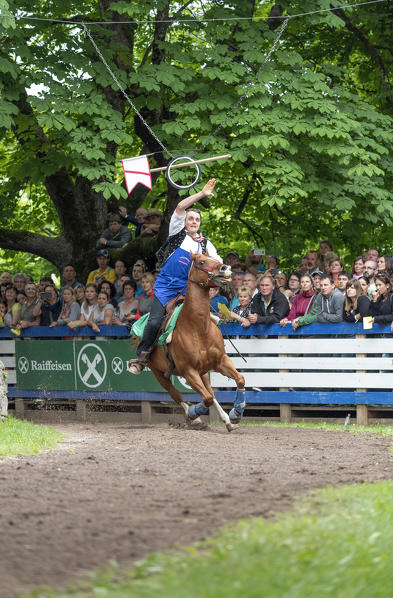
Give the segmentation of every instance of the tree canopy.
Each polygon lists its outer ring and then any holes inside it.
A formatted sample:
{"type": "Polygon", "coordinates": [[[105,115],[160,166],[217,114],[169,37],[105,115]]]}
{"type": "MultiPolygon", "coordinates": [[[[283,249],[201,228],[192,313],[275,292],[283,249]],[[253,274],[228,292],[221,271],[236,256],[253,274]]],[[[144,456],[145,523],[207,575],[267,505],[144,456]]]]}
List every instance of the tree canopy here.
{"type": "MultiPolygon", "coordinates": [[[[152,192],[139,185],[128,197],[120,166],[120,159],[148,153],[151,165],[165,166],[169,158],[156,138],[174,155],[186,153],[201,157],[230,152],[232,159],[202,166],[203,180],[215,175],[218,181],[217,192],[203,216],[203,229],[222,251],[231,247],[243,253],[256,245],[285,258],[287,265],[323,238],[330,238],[345,257],[352,258],[370,244],[392,254],[393,246],[392,116],[393,2],[333,10],[342,3],[322,0],[282,1],[278,4],[252,0],[188,0],[182,4],[168,0],[146,0],[142,2],[99,0],[0,0],[0,125],[1,129],[0,248],[28,253],[45,258],[59,269],[71,261],[82,278],[94,265],[95,243],[105,226],[108,213],[124,203],[132,214],[140,205],[160,207],[166,215],[158,238],[136,238],[126,248],[115,253],[131,263],[135,256],[151,256],[166,235],[169,219],[179,198],[178,191],[169,186],[164,176],[155,176],[152,192]],[[153,136],[127,101],[86,34],[84,24],[118,81],[152,130],[153,136]],[[287,14],[315,13],[290,19],[268,62],[264,63],[287,14]]],[[[194,172],[188,170],[176,176],[188,181],[194,172]]]]}

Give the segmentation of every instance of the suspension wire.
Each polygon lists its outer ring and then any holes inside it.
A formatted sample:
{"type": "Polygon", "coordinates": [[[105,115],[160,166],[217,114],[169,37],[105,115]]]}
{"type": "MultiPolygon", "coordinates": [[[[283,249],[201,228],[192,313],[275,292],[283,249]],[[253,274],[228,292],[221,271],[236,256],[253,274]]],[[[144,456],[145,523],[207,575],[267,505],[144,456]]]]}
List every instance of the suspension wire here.
{"type": "Polygon", "coordinates": [[[13,18],[17,20],[22,20],[43,21],[50,22],[54,24],[82,25],[84,26],[126,24],[148,24],[171,23],[187,23],[196,22],[200,23],[209,22],[228,22],[233,21],[238,22],[243,21],[266,20],[282,20],[290,17],[290,19],[340,10],[347,8],[352,8],[376,4],[389,1],[387,0],[369,0],[364,2],[348,4],[344,4],[340,6],[300,13],[293,14],[288,17],[284,15],[268,16],[236,17],[210,18],[177,19],[149,20],[95,21],[91,21],[87,23],[76,20],[70,20],[21,15],[15,15],[8,13],[0,14],[0,18],[13,18]]]}
{"type": "Polygon", "coordinates": [[[117,85],[125,98],[150,133],[162,148],[164,152],[168,154],[172,159],[174,156],[165,146],[160,140],[146,121],[128,95],[121,84],[116,76],[108,64],[87,28],[83,22],[82,25],[85,33],[88,37],[93,46],[102,62],[117,85]]]}
{"type": "Polygon", "coordinates": [[[249,91],[255,84],[261,71],[269,60],[277,45],[288,23],[290,17],[288,15],[281,27],[279,32],[272,46],[263,62],[260,66],[255,76],[251,82],[247,85],[246,90],[230,111],[222,122],[213,132],[208,138],[202,146],[202,151],[208,144],[217,134],[225,125],[238,107],[242,104],[243,100],[248,96],[249,91]]]}

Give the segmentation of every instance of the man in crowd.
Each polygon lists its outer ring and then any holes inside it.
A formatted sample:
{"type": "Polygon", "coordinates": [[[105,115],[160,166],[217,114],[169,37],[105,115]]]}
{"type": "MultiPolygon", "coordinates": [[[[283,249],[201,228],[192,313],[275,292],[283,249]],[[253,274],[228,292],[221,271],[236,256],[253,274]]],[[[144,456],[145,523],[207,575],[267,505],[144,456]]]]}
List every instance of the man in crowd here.
{"type": "Polygon", "coordinates": [[[372,260],[377,262],[379,256],[379,252],[378,250],[374,248],[369,248],[371,249],[368,249],[365,255],[366,259],[368,260],[372,260]]]}
{"type": "Polygon", "coordinates": [[[370,283],[367,291],[369,297],[372,297],[376,290],[376,287],[374,278],[377,273],[377,269],[378,265],[376,260],[372,259],[367,259],[364,265],[363,274],[367,279],[370,283]]]}
{"type": "Polygon", "coordinates": [[[343,321],[343,307],[345,299],[344,295],[339,290],[335,288],[333,281],[330,276],[324,275],[321,279],[321,291],[317,296],[315,300],[315,310],[316,308],[317,321],[323,323],[337,323],[343,321]]]}
{"type": "Polygon", "coordinates": [[[251,289],[252,293],[252,299],[258,293],[257,284],[257,280],[256,276],[252,273],[250,272],[246,272],[243,277],[243,286],[245,286],[251,289]]]}
{"type": "Polygon", "coordinates": [[[135,297],[137,298],[144,292],[142,287],[141,284],[141,280],[143,276],[145,273],[145,269],[142,263],[135,263],[132,269],[132,280],[136,283],[137,287],[136,294],[135,292],[135,297]]]}
{"type": "Polygon", "coordinates": [[[266,270],[266,269],[262,262],[262,257],[263,255],[261,250],[255,248],[250,251],[246,258],[245,264],[247,272],[249,272],[256,276],[260,274],[266,270]]]}
{"type": "Polygon", "coordinates": [[[26,276],[22,273],[16,273],[13,279],[13,283],[18,293],[19,292],[24,291],[24,289],[26,282],[26,276]]]}
{"type": "Polygon", "coordinates": [[[239,259],[239,254],[235,251],[229,251],[226,255],[224,259],[224,264],[226,264],[232,267],[233,266],[239,262],[240,258],[239,259]]]}
{"type": "Polygon", "coordinates": [[[135,237],[140,236],[142,227],[146,220],[147,210],[141,207],[137,209],[135,213],[135,217],[127,214],[127,210],[125,206],[119,206],[119,212],[122,218],[123,218],[128,222],[130,222],[136,226],[135,237]]]}
{"type": "Polygon", "coordinates": [[[0,284],[11,285],[12,285],[12,278],[10,273],[6,271],[4,271],[0,276],[0,284]]]}
{"type": "Polygon", "coordinates": [[[351,279],[351,275],[347,272],[343,271],[339,273],[337,281],[337,287],[340,292],[344,295],[345,295],[346,291],[346,286],[350,279],[351,279]]]}
{"type": "Polygon", "coordinates": [[[90,272],[87,280],[86,284],[94,284],[98,285],[100,283],[104,280],[114,283],[116,278],[116,274],[114,269],[109,266],[110,259],[109,252],[105,249],[100,249],[97,253],[97,260],[98,268],[90,272]]]}
{"type": "Polygon", "coordinates": [[[35,284],[28,282],[25,286],[26,301],[21,307],[19,311],[19,318],[18,322],[16,326],[16,330],[24,329],[33,326],[39,326],[40,322],[40,317],[34,314],[34,309],[38,302],[37,294],[37,290],[35,284]]]}
{"type": "Polygon", "coordinates": [[[155,208],[151,208],[146,212],[145,222],[142,226],[141,233],[143,235],[156,235],[160,227],[163,216],[162,212],[155,208]]]}
{"type": "Polygon", "coordinates": [[[248,318],[251,324],[263,324],[268,325],[280,322],[284,317],[288,315],[290,309],[287,299],[278,289],[274,288],[274,281],[272,277],[268,275],[263,275],[259,283],[259,293],[253,298],[252,307],[253,313],[249,314],[248,318]]]}
{"type": "Polygon", "coordinates": [[[78,286],[83,286],[76,278],[76,272],[74,267],[70,263],[64,267],[62,274],[62,278],[63,284],[60,288],[60,296],[61,298],[64,288],[74,288],[78,286]]]}
{"type": "Polygon", "coordinates": [[[306,257],[307,259],[307,269],[306,273],[313,275],[314,272],[319,271],[318,264],[318,253],[315,251],[309,251],[306,257]]]}
{"type": "Polygon", "coordinates": [[[127,226],[122,225],[120,216],[116,214],[111,214],[108,219],[108,228],[104,230],[96,245],[96,249],[102,249],[107,247],[116,248],[122,248],[131,240],[132,236],[130,231],[127,226]]]}
{"type": "Polygon", "coordinates": [[[312,276],[313,282],[313,287],[316,293],[320,291],[320,288],[321,278],[324,274],[324,273],[319,271],[315,271],[312,276]]]}

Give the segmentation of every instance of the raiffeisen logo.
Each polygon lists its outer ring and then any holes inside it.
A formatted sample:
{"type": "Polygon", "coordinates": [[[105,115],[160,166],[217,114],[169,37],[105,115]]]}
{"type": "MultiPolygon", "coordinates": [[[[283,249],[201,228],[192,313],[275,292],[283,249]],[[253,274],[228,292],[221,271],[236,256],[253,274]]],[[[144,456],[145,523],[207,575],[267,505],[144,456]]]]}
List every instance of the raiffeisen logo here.
{"type": "Polygon", "coordinates": [[[32,371],[72,371],[72,363],[62,363],[57,361],[47,360],[38,361],[34,360],[31,360],[30,367],[32,371]]]}

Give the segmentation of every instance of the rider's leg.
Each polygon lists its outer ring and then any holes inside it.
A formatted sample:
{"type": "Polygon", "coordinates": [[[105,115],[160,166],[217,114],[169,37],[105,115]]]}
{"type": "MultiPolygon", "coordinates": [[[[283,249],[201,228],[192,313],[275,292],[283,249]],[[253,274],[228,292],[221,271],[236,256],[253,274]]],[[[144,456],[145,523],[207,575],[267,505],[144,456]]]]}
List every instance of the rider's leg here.
{"type": "Polygon", "coordinates": [[[154,343],[156,339],[159,328],[165,314],[165,308],[158,299],[154,296],[152,303],[149,317],[144,330],[143,336],[137,348],[137,359],[130,360],[128,369],[132,374],[140,374],[147,362],[151,352],[154,347],[154,343]]]}

